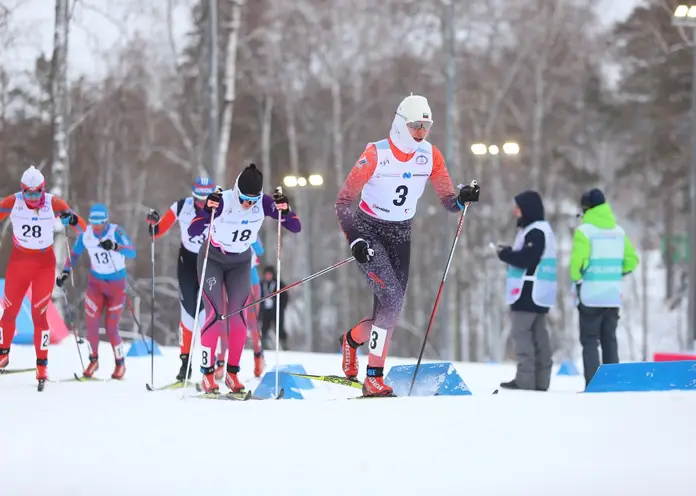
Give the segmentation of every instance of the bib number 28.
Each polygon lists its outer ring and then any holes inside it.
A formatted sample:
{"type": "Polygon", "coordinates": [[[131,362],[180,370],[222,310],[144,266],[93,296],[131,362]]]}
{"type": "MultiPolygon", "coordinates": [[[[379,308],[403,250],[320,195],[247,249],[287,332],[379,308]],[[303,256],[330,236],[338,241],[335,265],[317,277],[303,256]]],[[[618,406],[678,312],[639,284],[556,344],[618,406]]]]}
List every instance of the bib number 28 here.
{"type": "Polygon", "coordinates": [[[405,204],[408,193],[408,189],[406,185],[401,185],[396,188],[395,193],[397,194],[397,198],[392,202],[396,206],[401,206],[405,204]]]}
{"type": "Polygon", "coordinates": [[[41,237],[42,229],[40,225],[22,225],[22,235],[25,237],[32,237],[37,238],[41,237]]]}

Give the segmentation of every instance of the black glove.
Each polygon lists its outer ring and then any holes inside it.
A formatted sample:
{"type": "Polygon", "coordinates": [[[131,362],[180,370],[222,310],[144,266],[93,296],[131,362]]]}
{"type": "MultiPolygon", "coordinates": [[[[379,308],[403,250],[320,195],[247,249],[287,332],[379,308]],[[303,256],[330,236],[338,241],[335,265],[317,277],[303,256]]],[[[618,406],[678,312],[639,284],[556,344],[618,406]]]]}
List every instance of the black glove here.
{"type": "Polygon", "coordinates": [[[286,196],[282,192],[282,191],[279,187],[273,195],[273,198],[277,209],[280,211],[283,216],[287,215],[289,208],[289,202],[286,196]],[[285,206],[281,208],[281,205],[285,206]]]}
{"type": "Polygon", "coordinates": [[[61,220],[64,225],[76,226],[78,223],[78,218],[76,214],[72,212],[65,212],[60,215],[61,220]]]}
{"type": "Polygon", "coordinates": [[[62,288],[65,283],[69,277],[70,271],[66,269],[64,269],[61,274],[56,280],[56,284],[57,286],[62,288]]]}
{"type": "Polygon", "coordinates": [[[474,186],[466,185],[461,188],[458,197],[458,202],[462,205],[469,202],[479,202],[480,187],[476,183],[474,186]]]}
{"type": "Polygon", "coordinates": [[[118,250],[118,244],[109,239],[105,239],[99,243],[99,246],[105,250],[118,250]]]}
{"type": "Polygon", "coordinates": [[[222,193],[217,190],[207,196],[203,210],[209,214],[222,202],[222,193]],[[211,206],[210,203],[217,203],[216,207],[211,206]]]}
{"type": "Polygon", "coordinates": [[[374,256],[374,250],[370,248],[367,242],[360,238],[351,243],[351,251],[357,262],[361,263],[365,263],[371,261],[374,256]]]}
{"type": "Polygon", "coordinates": [[[146,218],[147,221],[151,226],[158,223],[161,217],[159,213],[155,210],[151,210],[148,214],[146,218]]]}

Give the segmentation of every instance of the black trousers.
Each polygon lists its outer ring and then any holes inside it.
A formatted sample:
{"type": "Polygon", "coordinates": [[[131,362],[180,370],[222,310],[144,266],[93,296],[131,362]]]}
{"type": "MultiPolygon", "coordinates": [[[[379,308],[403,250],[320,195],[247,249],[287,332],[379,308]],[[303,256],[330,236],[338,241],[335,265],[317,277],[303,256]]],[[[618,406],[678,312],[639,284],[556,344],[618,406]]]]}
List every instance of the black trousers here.
{"type": "Polygon", "coordinates": [[[584,374],[586,385],[590,383],[600,365],[598,345],[602,347],[602,358],[601,363],[606,364],[619,363],[617,338],[616,331],[619,319],[619,308],[589,307],[579,304],[578,308],[579,314],[580,340],[582,347],[584,374]]]}

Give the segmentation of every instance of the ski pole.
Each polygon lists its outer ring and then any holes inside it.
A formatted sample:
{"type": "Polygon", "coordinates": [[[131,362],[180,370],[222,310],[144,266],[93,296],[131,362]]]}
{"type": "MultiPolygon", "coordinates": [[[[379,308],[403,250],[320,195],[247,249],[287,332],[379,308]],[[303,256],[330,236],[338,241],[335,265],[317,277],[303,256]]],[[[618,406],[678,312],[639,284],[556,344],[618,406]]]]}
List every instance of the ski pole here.
{"type": "Polygon", "coordinates": [[[224,320],[266,300],[274,297],[302,284],[327,273],[343,265],[351,262],[356,259],[352,256],[333,265],[304,278],[294,282],[275,291],[255,301],[245,305],[242,307],[229,313],[221,315],[219,319],[224,320]]]}
{"type": "MultiPolygon", "coordinates": [[[[151,241],[151,268],[152,272],[151,299],[151,329],[150,333],[151,341],[150,345],[151,369],[151,379],[150,383],[154,388],[154,348],[155,342],[154,338],[155,326],[155,289],[156,291],[155,282],[155,235],[154,228],[151,241]]],[[[153,210],[149,211],[153,213],[153,210]]]]}
{"type": "Polygon", "coordinates": [[[66,315],[68,318],[70,327],[72,332],[75,339],[77,349],[83,372],[85,370],[84,363],[80,347],[80,342],[78,338],[77,331],[75,325],[75,321],[72,317],[72,313],[70,310],[70,306],[66,292],[64,288],[61,288],[62,292],[65,302],[66,315]]]}
{"type": "MultiPolygon", "coordinates": [[[[279,291],[276,296],[275,329],[276,346],[275,361],[275,397],[277,397],[279,393],[279,350],[280,314],[280,300],[281,294],[279,291]]],[[[282,213],[280,209],[277,209],[278,214],[277,231],[277,250],[276,263],[277,267],[276,272],[276,289],[281,290],[281,277],[280,273],[281,269],[281,249],[282,245],[281,241],[282,225],[282,213]]],[[[282,189],[280,186],[276,188],[276,193],[282,195],[282,189]]]]}
{"type": "MultiPolygon", "coordinates": [[[[76,343],[79,358],[83,372],[85,369],[80,346],[84,341],[78,336],[76,322],[72,317],[72,313],[70,309],[70,305],[65,288],[61,286],[62,293],[64,298],[66,315],[69,321],[69,324],[76,343]]],[[[67,255],[70,260],[71,252],[69,241],[66,233],[65,241],[67,249],[67,255]]],[[[73,288],[75,290],[73,273],[71,269],[70,273],[73,288]]],[[[72,263],[71,264],[71,268],[72,270],[72,263]]]]}
{"type": "MultiPolygon", "coordinates": [[[[209,251],[212,236],[214,215],[216,210],[214,207],[211,211],[207,237],[205,247],[203,263],[201,271],[200,282],[197,298],[190,351],[190,355],[191,355],[195,345],[196,336],[199,330],[199,316],[201,311],[202,297],[204,288],[204,284],[207,267],[209,251]]],[[[184,385],[181,396],[183,399],[188,383],[188,377],[192,369],[192,358],[189,356],[187,371],[184,378],[184,385]]],[[[212,360],[212,356],[208,359],[212,360]]]]}
{"type": "MultiPolygon", "coordinates": [[[[435,301],[423,342],[410,386],[408,396],[410,396],[414,386],[416,378],[424,352],[429,334],[431,330],[434,319],[447,277],[452,261],[456,245],[460,236],[467,211],[470,204],[468,201],[465,205],[461,215],[456,233],[452,245],[444,272],[435,301]]],[[[471,182],[471,187],[477,186],[477,182],[475,180],[471,182]]]]}
{"type": "MultiPolygon", "coordinates": [[[[139,335],[148,352],[148,354],[151,353],[150,348],[148,345],[144,336],[142,327],[136,315],[134,310],[134,306],[127,292],[127,285],[132,287],[128,281],[128,277],[126,272],[123,282],[123,289],[126,303],[131,313],[133,319],[138,329],[139,335]]],[[[117,272],[117,269],[113,258],[109,253],[109,257],[114,273],[117,272]]]]}

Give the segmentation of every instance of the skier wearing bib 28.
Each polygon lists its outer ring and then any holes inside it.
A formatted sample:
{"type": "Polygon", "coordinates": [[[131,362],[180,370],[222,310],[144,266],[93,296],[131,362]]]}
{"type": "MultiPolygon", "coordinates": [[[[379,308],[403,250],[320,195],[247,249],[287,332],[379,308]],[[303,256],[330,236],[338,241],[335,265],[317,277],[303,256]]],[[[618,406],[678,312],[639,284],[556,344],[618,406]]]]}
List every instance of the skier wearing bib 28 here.
{"type": "MultiPolygon", "coordinates": [[[[213,359],[219,334],[226,331],[218,317],[224,313],[234,311],[244,306],[251,290],[251,259],[253,255],[251,246],[257,239],[258,233],[265,217],[278,218],[278,211],[281,211],[283,227],[294,234],[300,232],[301,224],[296,215],[289,210],[287,198],[278,190],[273,197],[263,194],[263,174],[251,163],[237,178],[234,189],[215,192],[208,196],[204,210],[193,220],[188,230],[190,236],[201,235],[210,224],[211,213],[214,212],[212,227],[209,231],[210,243],[206,272],[202,275],[202,268],[205,261],[205,252],[199,253],[198,266],[206,310],[206,319],[201,328],[202,361],[201,370],[203,376],[201,384],[205,392],[217,392],[219,388],[214,378],[215,363],[213,359]]],[[[232,392],[242,392],[246,388],[238,381],[239,364],[247,333],[247,326],[242,311],[226,319],[229,323],[227,328],[229,345],[225,383],[232,392]]]]}
{"type": "Polygon", "coordinates": [[[46,182],[41,172],[32,165],[21,177],[21,191],[4,198],[0,203],[0,222],[9,216],[13,232],[13,244],[5,277],[5,292],[3,304],[4,312],[0,321],[0,370],[8,365],[11,343],[15,334],[16,319],[21,307],[24,296],[31,286],[31,311],[34,328],[34,343],[37,359],[36,377],[41,387],[48,378],[47,371],[48,346],[50,342],[50,331],[47,319],[46,310],[54,287],[56,260],[53,248],[55,218],[59,216],[63,224],[72,226],[77,232],[83,232],[86,227],[84,220],[74,213],[65,201],[46,192],[46,182]]]}
{"type": "Polygon", "coordinates": [[[430,180],[444,208],[451,212],[461,212],[465,203],[479,201],[480,187],[465,186],[456,194],[441,152],[425,139],[433,122],[431,110],[425,96],[412,95],[405,98],[397,109],[388,138],[368,145],[350,172],[336,200],[336,211],[340,225],[350,244],[351,251],[374,294],[373,315],[364,319],[341,337],[343,373],[352,380],[358,376],[357,347],[369,340],[369,352],[367,374],[363,387],[363,396],[393,396],[393,389],[383,382],[383,369],[390,340],[404,303],[410,262],[411,221],[416,211],[417,202],[424,190],[426,183],[430,180]],[[360,193],[361,197],[357,211],[353,211],[351,205],[360,193]]]}
{"type": "Polygon", "coordinates": [[[118,225],[109,223],[107,206],[100,204],[95,204],[90,211],[89,218],[90,223],[85,232],[79,235],[71,251],[71,255],[56,283],[61,288],[70,276],[70,271],[86,248],[90,262],[90,271],[85,299],[85,308],[87,336],[90,351],[88,368],[82,372],[84,377],[91,378],[98,369],[99,330],[103,314],[106,310],[105,329],[113,350],[115,361],[115,368],[111,378],[121,380],[125,374],[125,359],[122,340],[118,328],[126,296],[126,259],[135,259],[136,250],[122,228],[118,225]]]}
{"type": "MultiPolygon", "coordinates": [[[[184,381],[188,365],[199,285],[196,264],[197,255],[204,240],[206,233],[189,237],[188,228],[193,220],[201,211],[208,195],[216,189],[213,181],[206,177],[198,177],[193,185],[191,197],[180,199],[173,203],[162,218],[157,211],[150,212],[147,217],[149,232],[156,239],[164,235],[178,220],[180,229],[181,243],[178,257],[177,274],[180,296],[181,318],[179,328],[179,336],[181,367],[176,377],[177,381],[184,381]]],[[[199,317],[203,319],[205,314],[201,313],[199,317]]]]}

